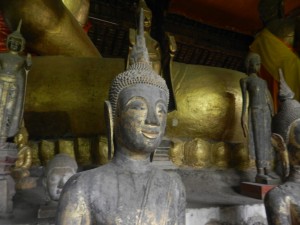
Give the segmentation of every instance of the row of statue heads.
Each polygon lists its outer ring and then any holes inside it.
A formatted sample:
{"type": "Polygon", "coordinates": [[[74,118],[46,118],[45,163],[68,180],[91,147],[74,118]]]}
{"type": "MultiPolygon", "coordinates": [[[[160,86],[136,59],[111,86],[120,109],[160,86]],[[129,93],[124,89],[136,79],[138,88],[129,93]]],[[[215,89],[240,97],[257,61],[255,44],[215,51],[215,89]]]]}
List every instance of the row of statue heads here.
{"type": "MultiPolygon", "coordinates": [[[[74,175],[65,187],[58,206],[57,224],[74,224],[79,221],[86,221],[86,224],[91,224],[95,221],[106,224],[122,222],[129,225],[134,219],[135,224],[142,224],[146,221],[156,224],[184,224],[185,193],[183,185],[179,179],[152,167],[149,159],[150,155],[159,145],[164,134],[168,109],[169,93],[166,83],[151,67],[144,37],[143,22],[140,23],[135,44],[132,48],[128,69],[115,78],[110,88],[109,99],[106,103],[107,112],[110,123],[110,129],[113,134],[110,141],[115,149],[116,154],[111,162],[104,166],[74,175]],[[125,188],[128,192],[123,195],[119,187],[125,188]],[[96,204],[92,199],[100,199],[96,204]],[[166,196],[172,196],[170,201],[166,196]],[[128,183],[131,178],[132,182],[128,183]],[[142,184],[146,184],[145,188],[142,184]]],[[[243,96],[242,123],[243,130],[248,137],[255,155],[257,171],[256,181],[264,183],[278,178],[271,174],[269,149],[271,149],[271,123],[274,112],[266,82],[259,77],[260,61],[259,55],[251,53],[246,60],[248,77],[240,81],[243,96]],[[247,120],[246,114],[247,105],[249,122],[247,120]],[[249,105],[246,101],[248,92],[249,105]]],[[[25,42],[20,34],[20,28],[8,38],[7,46],[10,51],[2,60],[3,77],[2,81],[3,89],[7,96],[1,104],[3,114],[1,132],[1,140],[5,143],[8,137],[14,136],[20,126],[24,101],[27,72],[31,65],[31,58],[29,54],[25,60],[17,54],[23,50],[25,42]],[[17,78],[11,78],[11,70],[17,78]],[[11,65],[19,65],[12,68],[11,65]]],[[[286,184],[275,189],[266,197],[266,208],[271,221],[284,221],[283,215],[290,216],[287,212],[282,214],[278,208],[290,203],[281,201],[286,193],[296,204],[300,202],[291,190],[297,190],[298,173],[297,146],[298,122],[295,117],[286,127],[285,136],[280,136],[283,140],[282,145],[290,152],[292,169],[286,184]]],[[[66,158],[62,161],[63,156],[58,155],[46,170],[45,177],[51,200],[58,201],[61,188],[69,177],[76,173],[77,167],[74,161],[69,166],[66,158]],[[53,172],[57,172],[62,179],[56,178],[53,172]],[[50,167],[65,168],[69,169],[55,170],[50,167]],[[55,180],[59,182],[50,182],[55,180]]],[[[282,99],[286,100],[294,98],[292,94],[282,90],[282,99]]],[[[273,135],[275,140],[279,136],[273,135]]],[[[141,10],[141,22],[143,15],[141,10]]]]}

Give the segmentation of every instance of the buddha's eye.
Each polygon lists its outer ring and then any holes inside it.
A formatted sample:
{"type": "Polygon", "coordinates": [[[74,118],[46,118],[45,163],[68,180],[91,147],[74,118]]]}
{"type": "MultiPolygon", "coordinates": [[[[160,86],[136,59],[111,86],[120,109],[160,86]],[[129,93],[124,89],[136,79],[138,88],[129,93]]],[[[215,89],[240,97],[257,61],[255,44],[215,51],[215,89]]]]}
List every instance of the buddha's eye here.
{"type": "Polygon", "coordinates": [[[166,114],[167,112],[167,110],[165,104],[161,103],[158,103],[156,107],[156,110],[157,114],[166,114]]]}
{"type": "Polygon", "coordinates": [[[131,99],[127,104],[127,109],[138,110],[142,111],[147,110],[147,105],[145,101],[143,99],[139,98],[133,98],[135,99],[131,99]]]}
{"type": "Polygon", "coordinates": [[[139,110],[146,110],[146,106],[145,104],[141,102],[135,101],[136,102],[132,102],[132,103],[128,105],[128,109],[139,110]]]}

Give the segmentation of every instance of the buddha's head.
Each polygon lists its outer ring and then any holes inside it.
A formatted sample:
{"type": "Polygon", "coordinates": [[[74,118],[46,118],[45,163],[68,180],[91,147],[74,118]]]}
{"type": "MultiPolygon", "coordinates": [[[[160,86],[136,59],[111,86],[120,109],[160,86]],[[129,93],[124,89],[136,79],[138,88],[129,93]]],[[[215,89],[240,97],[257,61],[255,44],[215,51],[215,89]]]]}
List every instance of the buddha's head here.
{"type": "Polygon", "coordinates": [[[7,44],[7,48],[11,51],[16,52],[20,52],[24,50],[25,44],[25,40],[21,33],[20,32],[22,21],[23,20],[20,20],[17,30],[12,33],[9,35],[8,35],[6,43],[7,44]]]}
{"type": "Polygon", "coordinates": [[[295,95],[293,91],[291,89],[286,82],[284,77],[280,69],[279,78],[280,76],[280,80],[279,87],[280,85],[278,96],[279,100],[282,102],[288,99],[293,99],[295,95]]]}
{"type": "Polygon", "coordinates": [[[14,142],[20,147],[22,147],[26,145],[28,141],[28,132],[25,126],[24,121],[23,119],[22,124],[19,131],[15,136],[14,138],[14,142]]]}
{"type": "Polygon", "coordinates": [[[56,201],[58,201],[62,190],[65,184],[71,176],[75,174],[77,171],[78,166],[75,160],[75,159],[66,154],[62,153],[61,154],[57,154],[52,160],[50,160],[46,167],[45,172],[44,181],[44,185],[49,196],[51,200],[56,201]]]}
{"type": "Polygon", "coordinates": [[[300,119],[296,119],[296,120],[292,122],[288,129],[288,135],[287,139],[289,155],[289,160],[291,165],[294,166],[300,166],[300,119]]]}
{"type": "MultiPolygon", "coordinates": [[[[115,138],[117,144],[131,151],[144,152],[148,153],[154,151],[159,145],[164,134],[169,98],[169,92],[165,82],[151,67],[147,50],[145,43],[143,27],[143,23],[140,22],[140,26],[136,41],[136,45],[134,45],[130,59],[130,65],[126,71],[120,74],[114,79],[109,92],[109,98],[112,108],[115,138]]],[[[140,18],[144,18],[142,14],[140,18]]]]}
{"type": "Polygon", "coordinates": [[[252,52],[250,52],[247,56],[245,62],[246,70],[247,74],[255,73],[259,73],[260,72],[261,62],[261,58],[259,54],[252,52]]]}

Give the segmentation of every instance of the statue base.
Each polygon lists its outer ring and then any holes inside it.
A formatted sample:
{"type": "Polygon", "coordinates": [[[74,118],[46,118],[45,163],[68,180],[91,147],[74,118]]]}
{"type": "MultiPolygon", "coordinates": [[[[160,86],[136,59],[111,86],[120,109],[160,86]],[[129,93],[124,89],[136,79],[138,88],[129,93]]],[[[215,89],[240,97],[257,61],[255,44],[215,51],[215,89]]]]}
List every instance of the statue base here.
{"type": "Polygon", "coordinates": [[[263,200],[267,192],[271,190],[273,188],[277,186],[278,185],[263,184],[259,183],[247,182],[242,182],[240,185],[240,191],[242,195],[246,195],[246,196],[254,198],[263,200]]]}
{"type": "Polygon", "coordinates": [[[48,205],[40,206],[39,210],[38,211],[38,221],[37,225],[55,225],[55,219],[57,207],[57,204],[52,204],[48,205]]]}
{"type": "Polygon", "coordinates": [[[0,182],[0,218],[12,218],[13,216],[13,212],[12,203],[13,205],[12,201],[9,196],[9,185],[7,180],[5,179],[1,179],[0,182]]]}
{"type": "Polygon", "coordinates": [[[256,176],[255,178],[255,182],[261,184],[275,185],[279,185],[281,182],[280,178],[278,177],[274,177],[274,178],[267,176],[256,176]]]}

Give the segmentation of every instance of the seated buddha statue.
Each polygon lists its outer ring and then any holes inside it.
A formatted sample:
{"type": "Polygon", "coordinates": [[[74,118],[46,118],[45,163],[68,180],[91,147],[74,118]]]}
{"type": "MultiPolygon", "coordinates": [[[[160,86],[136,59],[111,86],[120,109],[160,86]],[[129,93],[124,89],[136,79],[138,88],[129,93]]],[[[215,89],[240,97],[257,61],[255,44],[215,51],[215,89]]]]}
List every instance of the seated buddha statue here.
{"type": "Polygon", "coordinates": [[[109,121],[113,121],[114,157],[109,163],[94,169],[81,172],[71,177],[63,189],[59,202],[56,220],[57,225],[63,225],[118,224],[128,225],[139,224],[185,224],[185,189],[179,177],[156,168],[150,163],[150,155],[159,145],[164,134],[169,96],[169,92],[165,82],[158,74],[154,72],[149,62],[149,58],[143,34],[143,12],[141,12],[140,23],[137,38],[130,57],[130,65],[126,71],[120,74],[113,80],[109,93],[109,99],[106,103],[108,109],[109,121]]]}
{"type": "Polygon", "coordinates": [[[274,188],[266,194],[264,202],[266,210],[267,217],[269,224],[276,225],[296,225],[300,224],[300,198],[299,194],[300,190],[300,129],[300,119],[296,119],[296,120],[292,122],[288,130],[287,147],[289,157],[290,171],[288,178],[286,179],[284,183],[274,188]]]}
{"type": "Polygon", "coordinates": [[[16,188],[18,189],[31,188],[35,186],[35,180],[30,178],[30,172],[29,170],[32,164],[32,151],[30,147],[28,145],[28,132],[24,124],[24,120],[23,119],[22,124],[20,130],[14,138],[14,142],[17,144],[18,150],[18,158],[12,171],[12,175],[16,182],[16,188]]]}

